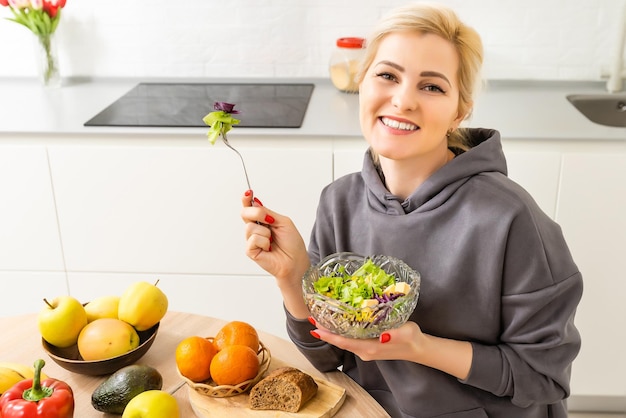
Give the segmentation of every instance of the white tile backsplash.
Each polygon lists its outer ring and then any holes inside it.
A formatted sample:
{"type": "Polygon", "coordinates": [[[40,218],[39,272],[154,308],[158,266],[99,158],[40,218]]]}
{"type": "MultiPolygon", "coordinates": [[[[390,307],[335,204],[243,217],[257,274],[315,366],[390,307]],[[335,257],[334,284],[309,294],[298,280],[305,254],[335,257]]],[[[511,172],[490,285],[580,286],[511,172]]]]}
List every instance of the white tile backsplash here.
{"type": "MultiPolygon", "coordinates": [[[[63,76],[123,77],[326,77],[329,58],[336,38],[343,36],[366,36],[376,20],[390,8],[406,3],[398,0],[372,0],[365,4],[360,0],[333,1],[329,0],[230,0],[226,2],[211,0],[186,0],[182,2],[159,0],[68,0],[57,34],[63,76]]],[[[625,0],[606,0],[599,2],[587,0],[528,0],[523,2],[515,0],[439,0],[456,9],[461,18],[481,32],[486,50],[485,77],[489,79],[536,79],[599,80],[603,71],[609,64],[616,39],[617,17],[625,0]]],[[[34,38],[25,27],[3,19],[0,24],[0,76],[35,76],[34,38]]],[[[9,10],[1,6],[0,17],[10,17],[9,10]]]]}

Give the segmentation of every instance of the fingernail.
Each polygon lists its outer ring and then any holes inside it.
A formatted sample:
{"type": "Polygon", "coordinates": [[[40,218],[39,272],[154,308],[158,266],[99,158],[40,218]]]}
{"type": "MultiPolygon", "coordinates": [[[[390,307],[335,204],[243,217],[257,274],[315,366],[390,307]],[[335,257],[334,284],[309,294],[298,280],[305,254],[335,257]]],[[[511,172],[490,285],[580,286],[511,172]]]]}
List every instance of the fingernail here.
{"type": "Polygon", "coordinates": [[[380,341],[381,343],[385,343],[389,342],[391,338],[390,334],[386,333],[382,333],[380,336],[380,341]]]}
{"type": "Polygon", "coordinates": [[[312,336],[318,339],[320,339],[320,335],[314,330],[311,330],[310,333],[312,336]]]}
{"type": "Polygon", "coordinates": [[[276,221],[275,220],[272,216],[268,214],[269,215],[266,215],[264,219],[266,223],[271,224],[272,224],[276,221]]]}
{"type": "Polygon", "coordinates": [[[273,241],[273,236],[270,236],[269,240],[271,244],[273,241]]]}
{"type": "Polygon", "coordinates": [[[263,206],[262,202],[256,197],[255,198],[254,196],[253,201],[260,206],[263,206]]]}
{"type": "Polygon", "coordinates": [[[252,194],[252,190],[246,190],[245,192],[245,196],[251,196],[252,194]]]}
{"type": "Polygon", "coordinates": [[[315,320],[311,315],[310,317],[309,315],[308,320],[313,326],[316,326],[317,325],[315,320]]]}

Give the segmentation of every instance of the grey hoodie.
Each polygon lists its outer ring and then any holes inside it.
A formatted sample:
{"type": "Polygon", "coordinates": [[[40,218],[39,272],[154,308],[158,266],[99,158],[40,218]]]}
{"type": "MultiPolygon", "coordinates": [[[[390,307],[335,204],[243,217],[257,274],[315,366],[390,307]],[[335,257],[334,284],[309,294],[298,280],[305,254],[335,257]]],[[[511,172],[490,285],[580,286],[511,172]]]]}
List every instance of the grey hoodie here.
{"type": "Polygon", "coordinates": [[[426,334],[472,342],[473,359],[469,376],[463,381],[437,370],[407,361],[366,361],[314,338],[309,333],[313,326],[287,314],[287,329],[290,337],[312,364],[323,372],[340,368],[362,386],[394,417],[423,417],[566,418],[571,365],[580,348],[580,336],[574,324],[574,315],[582,294],[582,277],[571,256],[559,226],[546,215],[524,189],[507,177],[506,163],[498,131],[471,128],[472,148],[456,157],[436,172],[403,202],[389,193],[372,162],[369,152],[365,155],[362,171],[339,178],[323,190],[309,246],[310,260],[315,264],[330,253],[350,251],[364,255],[383,254],[400,258],[422,274],[422,282],[418,304],[410,319],[418,324],[426,334]]]}

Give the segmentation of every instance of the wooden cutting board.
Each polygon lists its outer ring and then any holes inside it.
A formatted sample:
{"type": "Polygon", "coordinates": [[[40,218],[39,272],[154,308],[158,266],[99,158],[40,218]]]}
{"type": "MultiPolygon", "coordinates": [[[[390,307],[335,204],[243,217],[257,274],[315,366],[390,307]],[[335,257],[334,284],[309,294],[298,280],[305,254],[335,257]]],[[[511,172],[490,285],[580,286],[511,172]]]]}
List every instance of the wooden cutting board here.
{"type": "MultiPolygon", "coordinates": [[[[197,417],[202,418],[247,418],[251,417],[266,418],[292,417],[303,418],[329,418],[334,416],[341,407],[345,399],[346,393],[344,388],[322,379],[315,378],[318,388],[318,392],[315,397],[310,400],[296,413],[277,411],[253,410],[248,407],[249,396],[247,393],[230,397],[220,398],[209,397],[198,393],[190,387],[187,387],[190,403],[197,417]]],[[[272,356],[268,373],[276,368],[287,366],[288,364],[272,356]]]]}

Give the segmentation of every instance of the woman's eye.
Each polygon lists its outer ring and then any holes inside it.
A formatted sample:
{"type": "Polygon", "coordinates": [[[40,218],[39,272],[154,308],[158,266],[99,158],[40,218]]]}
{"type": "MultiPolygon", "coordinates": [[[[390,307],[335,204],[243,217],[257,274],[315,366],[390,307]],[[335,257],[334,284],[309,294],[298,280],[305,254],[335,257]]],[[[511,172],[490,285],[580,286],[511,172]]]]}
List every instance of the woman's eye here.
{"type": "Polygon", "coordinates": [[[432,84],[428,85],[427,85],[423,88],[425,91],[432,92],[441,93],[445,93],[445,91],[440,87],[436,85],[432,84]]]}
{"type": "Polygon", "coordinates": [[[383,72],[375,74],[377,75],[375,76],[380,77],[386,80],[390,80],[392,81],[396,79],[395,76],[390,73],[386,72],[383,72]]]}

